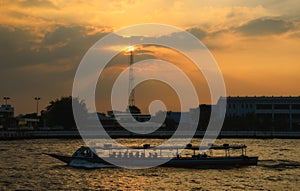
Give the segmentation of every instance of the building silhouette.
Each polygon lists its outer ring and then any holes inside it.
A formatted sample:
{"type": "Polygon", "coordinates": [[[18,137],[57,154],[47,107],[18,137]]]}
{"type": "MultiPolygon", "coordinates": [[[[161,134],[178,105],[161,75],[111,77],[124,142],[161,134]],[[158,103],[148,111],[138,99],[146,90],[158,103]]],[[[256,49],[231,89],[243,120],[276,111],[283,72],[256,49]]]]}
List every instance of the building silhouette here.
{"type": "Polygon", "coordinates": [[[1,105],[0,110],[0,129],[8,129],[8,127],[15,126],[14,115],[14,107],[12,107],[12,106],[8,104],[3,104],[5,105],[1,105]]]}
{"type": "MultiPolygon", "coordinates": [[[[226,97],[227,103],[226,118],[250,118],[256,121],[257,125],[259,125],[271,128],[272,130],[283,129],[295,130],[300,128],[300,96],[296,97],[268,97],[264,96],[258,97],[242,97],[237,96],[237,97],[226,97]]],[[[221,97],[219,101],[222,101],[226,98],[221,97]]]]}

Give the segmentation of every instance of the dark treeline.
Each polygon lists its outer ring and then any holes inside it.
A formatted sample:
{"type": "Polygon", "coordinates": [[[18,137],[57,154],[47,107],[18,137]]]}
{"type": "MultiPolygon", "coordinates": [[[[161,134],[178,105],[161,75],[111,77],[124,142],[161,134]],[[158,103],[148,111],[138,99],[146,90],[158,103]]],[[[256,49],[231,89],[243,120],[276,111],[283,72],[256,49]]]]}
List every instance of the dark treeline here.
{"type": "Polygon", "coordinates": [[[72,98],[71,96],[66,96],[68,97],[61,97],[61,98],[50,101],[49,105],[43,110],[41,111],[41,115],[39,116],[35,113],[30,113],[22,115],[19,116],[13,119],[13,118],[10,120],[15,122],[13,124],[12,122],[9,126],[5,126],[4,129],[9,129],[6,127],[10,127],[15,126],[17,129],[21,127],[18,123],[18,120],[26,119],[28,122],[31,119],[32,124],[31,124],[35,130],[42,129],[46,127],[50,129],[63,130],[77,130],[73,114],[72,103],[73,100],[75,105],[75,106],[79,108],[80,108],[82,114],[87,114],[87,110],[84,102],[80,101],[76,98],[72,98]],[[34,120],[38,121],[36,122],[32,122],[34,120]]]}

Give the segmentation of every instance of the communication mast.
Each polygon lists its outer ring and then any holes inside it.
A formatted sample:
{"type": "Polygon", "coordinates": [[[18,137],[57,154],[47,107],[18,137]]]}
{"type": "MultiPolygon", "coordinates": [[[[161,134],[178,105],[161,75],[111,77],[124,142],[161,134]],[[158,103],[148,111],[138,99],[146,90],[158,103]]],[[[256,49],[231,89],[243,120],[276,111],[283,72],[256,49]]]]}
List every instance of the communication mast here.
{"type": "Polygon", "coordinates": [[[129,65],[130,69],[129,70],[129,87],[128,91],[129,97],[129,104],[128,102],[129,107],[135,105],[135,100],[134,96],[135,92],[134,87],[134,74],[133,65],[134,59],[133,54],[134,48],[135,47],[131,46],[128,48],[130,52],[130,61],[129,65]]]}

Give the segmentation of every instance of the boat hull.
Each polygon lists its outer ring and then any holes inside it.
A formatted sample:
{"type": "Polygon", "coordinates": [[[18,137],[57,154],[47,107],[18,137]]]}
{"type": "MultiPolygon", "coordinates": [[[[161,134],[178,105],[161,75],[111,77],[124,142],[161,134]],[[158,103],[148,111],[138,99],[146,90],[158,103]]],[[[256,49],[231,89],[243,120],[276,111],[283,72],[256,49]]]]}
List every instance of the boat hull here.
{"type": "Polygon", "coordinates": [[[248,166],[257,165],[258,159],[258,157],[246,157],[242,156],[240,157],[214,157],[202,158],[192,159],[194,158],[188,159],[172,159],[166,163],[165,163],[160,166],[171,167],[192,168],[230,168],[235,167],[248,166]]]}
{"type": "MultiPolygon", "coordinates": [[[[192,168],[229,168],[247,166],[257,165],[258,157],[251,157],[241,156],[239,157],[218,157],[196,158],[174,158],[169,160],[169,161],[162,164],[159,166],[166,167],[192,168]]],[[[128,164],[128,167],[143,167],[147,166],[152,167],[151,163],[156,164],[162,159],[156,158],[158,159],[134,159],[135,161],[134,165],[137,166],[132,166],[132,159],[127,158],[121,159],[103,158],[95,157],[96,158],[78,157],[65,156],[54,154],[47,154],[47,155],[57,159],[69,165],[70,165],[72,161],[82,161],[91,163],[111,165],[116,164],[122,159],[122,164],[128,164]],[[114,161],[111,163],[106,161],[114,161]]]]}

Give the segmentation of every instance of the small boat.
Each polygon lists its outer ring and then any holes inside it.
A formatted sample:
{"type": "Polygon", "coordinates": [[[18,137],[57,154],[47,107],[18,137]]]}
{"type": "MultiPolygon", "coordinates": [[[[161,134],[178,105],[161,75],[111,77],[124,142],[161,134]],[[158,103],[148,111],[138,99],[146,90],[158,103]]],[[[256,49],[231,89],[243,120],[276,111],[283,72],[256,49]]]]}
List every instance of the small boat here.
{"type": "Polygon", "coordinates": [[[231,145],[227,144],[219,145],[212,145],[201,149],[207,149],[206,152],[200,153],[199,151],[199,147],[193,146],[189,143],[179,154],[180,148],[173,146],[166,146],[158,148],[152,147],[148,144],[141,146],[127,148],[115,147],[109,144],[105,144],[104,146],[89,147],[85,146],[80,147],[72,156],[67,156],[55,154],[43,153],[49,156],[53,157],[71,166],[89,168],[113,167],[117,167],[116,163],[122,161],[122,164],[128,164],[128,167],[140,167],[147,166],[151,167],[151,165],[159,164],[159,166],[168,167],[193,168],[227,168],[247,166],[257,165],[258,157],[254,156],[251,157],[246,155],[246,145],[231,145]],[[132,166],[132,162],[134,159],[134,166],[132,166]],[[237,155],[237,150],[242,150],[240,151],[237,155]],[[216,156],[215,152],[220,152],[216,156]]]}

